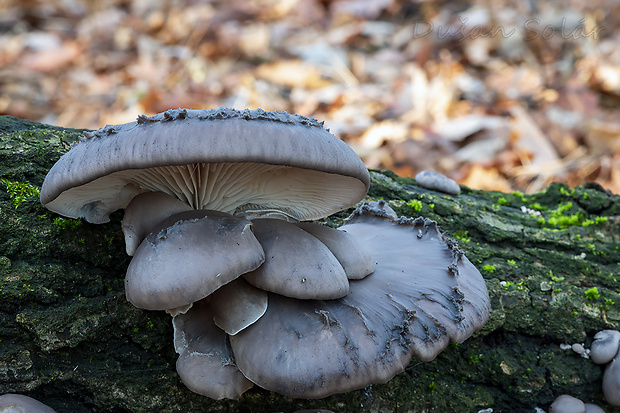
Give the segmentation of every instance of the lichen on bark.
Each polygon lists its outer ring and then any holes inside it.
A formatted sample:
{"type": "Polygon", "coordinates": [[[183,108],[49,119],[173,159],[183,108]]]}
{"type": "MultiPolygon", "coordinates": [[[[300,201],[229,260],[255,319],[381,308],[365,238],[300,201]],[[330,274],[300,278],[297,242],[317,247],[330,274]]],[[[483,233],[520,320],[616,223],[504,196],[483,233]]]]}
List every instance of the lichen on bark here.
{"type": "MultiPolygon", "coordinates": [[[[620,197],[591,184],[572,189],[556,183],[537,194],[486,192],[464,188],[458,197],[421,189],[413,179],[399,177],[388,171],[372,171],[368,200],[383,199],[401,215],[434,219],[448,236],[455,238],[470,260],[480,269],[488,286],[492,302],[491,319],[484,329],[462,344],[452,344],[431,363],[412,362],[406,371],[387,383],[319,400],[294,400],[256,388],[234,401],[214,401],[188,391],[176,376],[170,317],[163,312],[137,310],[124,299],[123,279],[130,258],[125,255],[120,223],[122,211],[113,214],[111,223],[100,225],[65,219],[43,209],[34,193],[26,191],[18,203],[8,184],[39,188],[47,171],[83,132],[0,116],[0,394],[12,392],[30,395],[62,412],[104,412],[191,411],[261,412],[319,408],[337,411],[476,411],[492,407],[494,412],[531,410],[535,407],[547,408],[557,395],[566,393],[614,411],[604,403],[601,386],[603,368],[569,350],[561,350],[560,343],[584,343],[587,348],[598,330],[620,327],[619,248],[620,197]]],[[[352,211],[344,211],[328,219],[335,226],[352,211]]]]}

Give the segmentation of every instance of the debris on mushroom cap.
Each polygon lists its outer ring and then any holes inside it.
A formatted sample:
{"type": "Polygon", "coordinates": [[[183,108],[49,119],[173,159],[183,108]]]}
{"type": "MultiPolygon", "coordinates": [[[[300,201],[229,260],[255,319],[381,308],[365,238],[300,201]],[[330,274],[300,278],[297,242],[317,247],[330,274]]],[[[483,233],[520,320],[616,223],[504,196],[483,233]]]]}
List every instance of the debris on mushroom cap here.
{"type": "Polygon", "coordinates": [[[609,404],[616,407],[620,407],[620,352],[619,350],[613,359],[605,368],[602,386],[604,398],[609,404]]]}
{"type": "Polygon", "coordinates": [[[374,261],[366,246],[361,245],[345,231],[331,228],[317,223],[305,222],[296,224],[302,229],[318,239],[332,252],[344,269],[348,279],[361,279],[368,275],[374,271],[374,261]]]}
{"type": "Polygon", "coordinates": [[[192,209],[190,206],[171,196],[160,192],[147,192],[138,195],[132,199],[125,209],[124,216],[122,222],[122,229],[125,236],[126,251],[128,255],[133,256],[140,243],[152,230],[155,226],[170,216],[178,213],[188,211],[192,209]]]}
{"type": "Polygon", "coordinates": [[[375,215],[388,217],[396,220],[398,217],[397,213],[383,200],[379,200],[377,201],[370,201],[365,203],[366,207],[373,210],[375,215]]]}
{"type": "Polygon", "coordinates": [[[265,313],[268,303],[268,297],[266,292],[255,287],[250,284],[242,278],[238,278],[221,287],[209,296],[211,307],[214,313],[214,323],[228,334],[233,335],[255,322],[265,313]]]}
{"type": "Polygon", "coordinates": [[[614,358],[620,347],[620,332],[615,330],[604,330],[599,332],[594,336],[594,340],[591,345],[590,353],[590,357],[593,362],[597,364],[604,364],[609,362],[614,358]]]}
{"type": "Polygon", "coordinates": [[[257,322],[230,338],[237,365],[246,377],[261,387],[292,397],[317,398],[361,388],[373,383],[385,382],[406,368],[414,355],[424,361],[433,360],[451,341],[462,342],[486,323],[491,305],[483,277],[454,244],[443,239],[434,222],[422,219],[396,221],[390,218],[374,215],[372,209],[361,207],[342,228],[361,243],[372,245],[376,262],[375,271],[364,279],[350,281],[350,294],[338,300],[297,300],[270,293],[268,310],[257,322]]]}
{"type": "Polygon", "coordinates": [[[586,410],[585,405],[582,401],[576,398],[569,395],[561,395],[555,399],[549,408],[550,413],[585,413],[586,410]]]}
{"type": "Polygon", "coordinates": [[[0,396],[0,412],[5,413],[56,413],[56,411],[50,407],[30,397],[24,395],[8,393],[0,396]]]}
{"type": "Polygon", "coordinates": [[[216,326],[213,320],[213,315],[208,298],[196,303],[188,313],[173,318],[175,351],[179,354],[176,365],[177,371],[184,384],[192,391],[214,399],[235,399],[254,385],[246,379],[237,367],[225,332],[216,326]]]}
{"type": "Polygon", "coordinates": [[[460,192],[460,187],[457,182],[440,173],[429,170],[423,170],[414,177],[416,181],[421,187],[442,192],[449,194],[458,195],[460,192]]]}
{"type": "Polygon", "coordinates": [[[163,221],[148,235],[138,248],[127,270],[125,285],[127,299],[137,307],[154,310],[172,309],[186,305],[206,297],[218,288],[243,274],[256,268],[264,261],[264,251],[250,229],[251,222],[222,212],[200,210],[176,214],[163,221]]]}
{"type": "Polygon", "coordinates": [[[281,220],[265,218],[254,220],[253,225],[254,234],[262,246],[265,253],[265,262],[255,270],[243,276],[249,283],[264,290],[299,299],[333,299],[345,296],[349,291],[349,283],[343,267],[329,249],[315,237],[293,224],[281,220]]]}
{"type": "Polygon", "coordinates": [[[83,217],[91,223],[108,222],[110,213],[127,205],[134,196],[145,191],[163,192],[176,197],[196,209],[209,209],[232,213],[236,211],[273,209],[283,211],[299,220],[316,220],[355,204],[365,196],[369,186],[369,173],[361,160],[349,146],[326,130],[315,120],[282,112],[266,112],[259,109],[242,111],[221,108],[208,110],[174,109],[151,117],[139,117],[137,122],[111,126],[89,133],[51,168],[41,188],[41,203],[52,211],[74,218],[83,217]]]}

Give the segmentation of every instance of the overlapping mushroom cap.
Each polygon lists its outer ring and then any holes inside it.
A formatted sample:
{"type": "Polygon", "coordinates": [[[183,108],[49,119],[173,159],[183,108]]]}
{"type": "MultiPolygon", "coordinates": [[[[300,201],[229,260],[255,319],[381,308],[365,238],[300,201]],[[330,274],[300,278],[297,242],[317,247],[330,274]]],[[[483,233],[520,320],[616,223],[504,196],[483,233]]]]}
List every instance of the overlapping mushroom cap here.
{"type": "Polygon", "coordinates": [[[374,272],[361,280],[350,281],[350,294],[337,300],[296,300],[276,294],[269,294],[269,305],[265,315],[255,323],[229,338],[237,365],[246,377],[260,386],[292,397],[317,398],[364,387],[370,384],[384,382],[405,369],[413,356],[425,361],[433,360],[451,341],[461,343],[486,323],[490,308],[488,293],[481,275],[454,244],[443,239],[434,222],[423,219],[392,219],[383,211],[362,206],[341,229],[360,243],[373,246],[372,254],[376,264],[374,272]]]}
{"type": "Polygon", "coordinates": [[[369,174],[363,163],[350,147],[326,130],[315,120],[282,112],[268,112],[260,110],[238,110],[221,108],[208,110],[170,110],[151,117],[140,116],[136,122],[102,128],[94,133],[89,133],[54,165],[46,177],[40,195],[42,204],[52,211],[74,218],[82,217],[93,224],[107,222],[111,212],[125,207],[138,194],[149,191],[165,193],[186,203],[194,209],[212,209],[232,214],[245,211],[274,209],[291,215],[298,220],[316,220],[360,202],[368,190],[369,174]]]}

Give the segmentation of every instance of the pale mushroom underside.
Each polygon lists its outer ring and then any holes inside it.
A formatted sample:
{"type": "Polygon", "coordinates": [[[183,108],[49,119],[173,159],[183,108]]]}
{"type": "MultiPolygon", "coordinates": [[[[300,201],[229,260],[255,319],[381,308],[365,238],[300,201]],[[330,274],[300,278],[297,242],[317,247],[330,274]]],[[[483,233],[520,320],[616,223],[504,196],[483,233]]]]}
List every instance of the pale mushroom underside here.
{"type": "Polygon", "coordinates": [[[76,218],[82,217],[93,223],[108,222],[110,212],[126,207],[136,195],[148,191],[165,193],[178,199],[195,209],[205,209],[216,210],[232,214],[241,213],[245,210],[277,209],[285,212],[299,220],[314,220],[350,206],[351,199],[360,199],[366,191],[364,184],[356,178],[294,167],[245,162],[247,163],[203,163],[124,170],[109,174],[86,184],[66,190],[63,195],[45,205],[51,211],[62,211],[64,215],[76,218]]]}

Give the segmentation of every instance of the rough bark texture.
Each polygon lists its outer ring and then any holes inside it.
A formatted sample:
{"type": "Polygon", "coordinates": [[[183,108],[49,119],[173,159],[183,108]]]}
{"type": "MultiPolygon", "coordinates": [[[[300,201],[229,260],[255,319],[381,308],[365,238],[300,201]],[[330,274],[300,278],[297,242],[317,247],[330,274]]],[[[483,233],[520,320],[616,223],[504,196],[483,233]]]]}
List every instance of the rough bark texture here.
{"type": "MultiPolygon", "coordinates": [[[[561,350],[560,343],[583,343],[587,349],[598,330],[620,327],[619,272],[620,198],[594,185],[574,188],[555,183],[541,193],[530,195],[477,191],[464,188],[460,196],[451,196],[419,188],[412,179],[398,177],[388,171],[373,171],[369,199],[385,199],[400,215],[428,217],[438,221],[440,228],[456,240],[485,277],[492,300],[492,316],[484,330],[460,345],[451,345],[430,363],[413,362],[406,371],[387,383],[319,400],[295,400],[255,388],[236,401],[213,401],[188,391],[176,375],[170,318],[166,313],[136,309],[124,299],[123,278],[128,263],[120,223],[122,211],[114,213],[109,224],[99,225],[58,217],[41,207],[36,193],[47,171],[81,132],[0,116],[0,394],[12,392],[30,395],[61,412],[151,412],[156,411],[291,412],[297,409],[321,408],[336,411],[412,412],[475,411],[492,407],[494,412],[531,411],[536,407],[546,409],[556,396],[567,393],[615,412],[602,400],[601,383],[603,368],[569,350],[561,350]]],[[[329,219],[335,225],[351,211],[345,211],[329,219]]]]}

